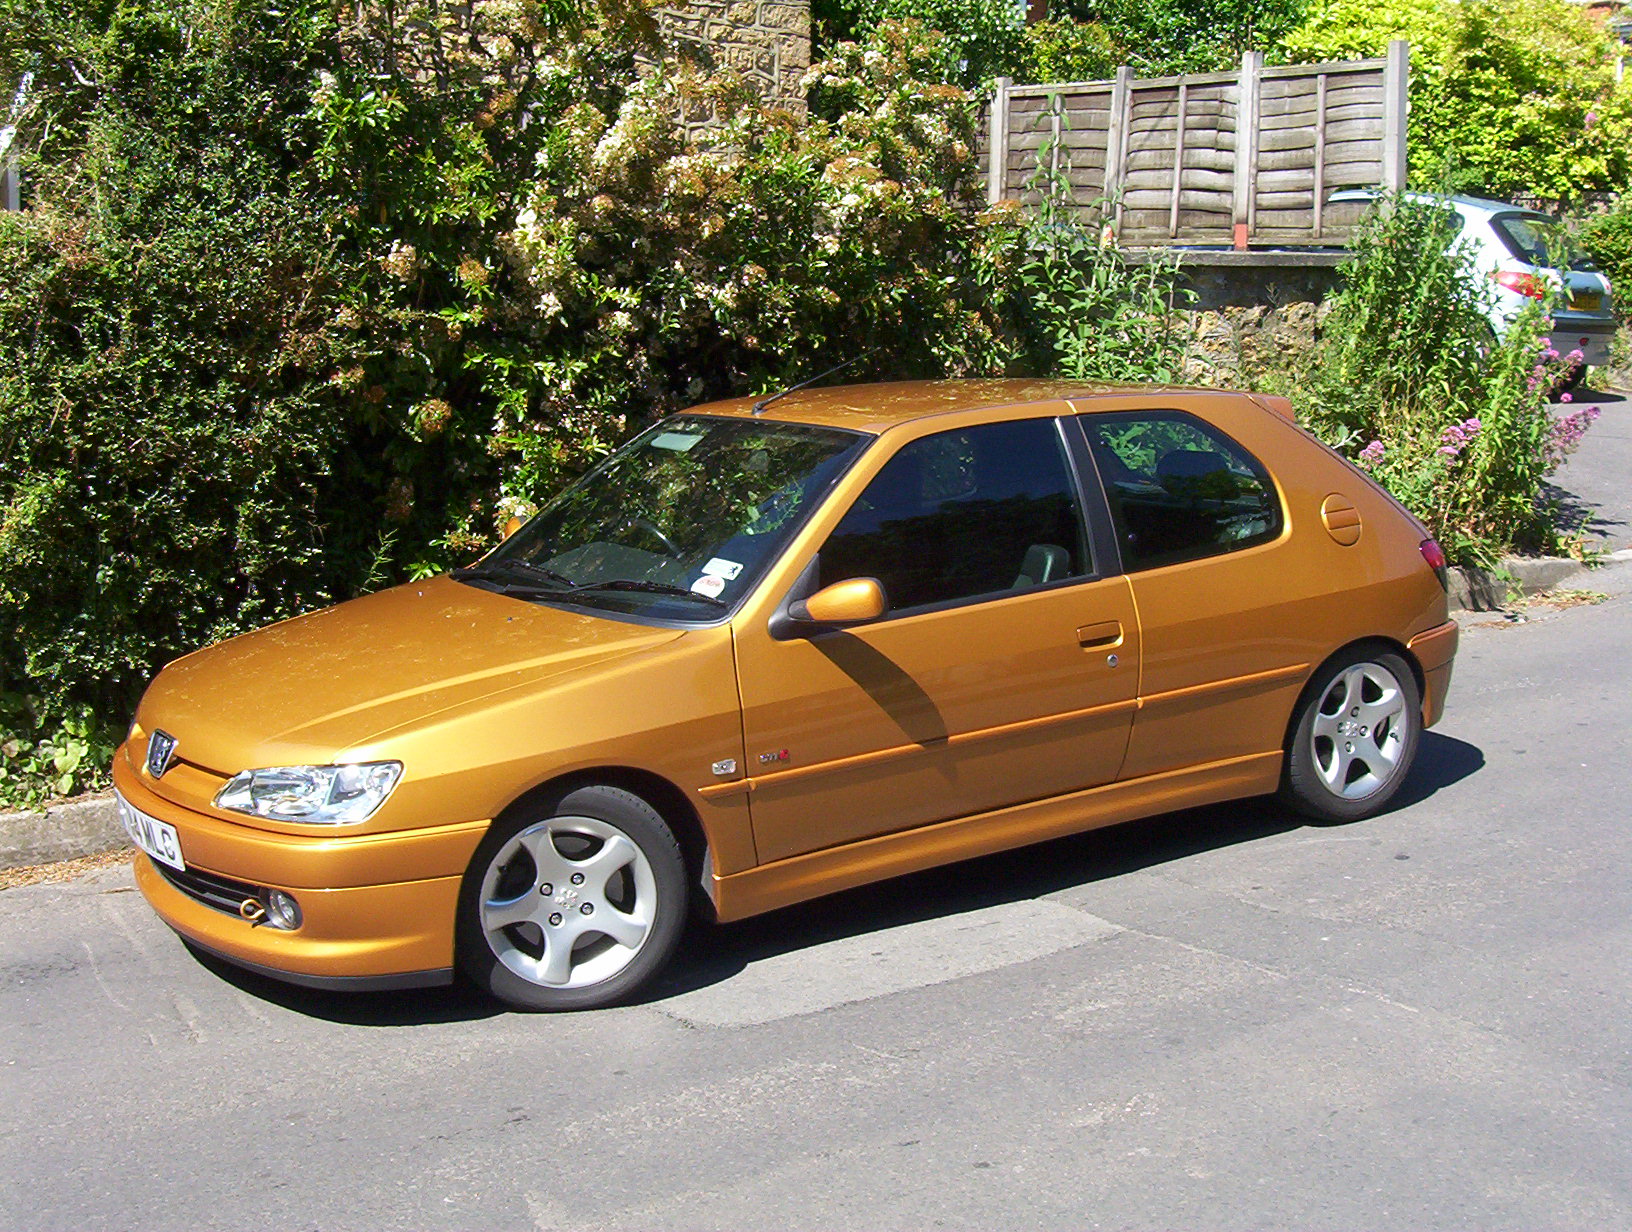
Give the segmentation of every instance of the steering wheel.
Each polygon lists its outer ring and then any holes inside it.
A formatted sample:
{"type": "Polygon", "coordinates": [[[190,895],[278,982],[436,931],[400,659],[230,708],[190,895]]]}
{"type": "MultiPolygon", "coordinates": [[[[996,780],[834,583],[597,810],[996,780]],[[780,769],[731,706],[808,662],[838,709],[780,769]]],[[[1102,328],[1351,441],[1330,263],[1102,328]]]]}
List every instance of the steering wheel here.
{"type": "Polygon", "coordinates": [[[665,533],[647,518],[637,515],[630,515],[624,524],[646,531],[661,544],[668,555],[675,560],[680,560],[683,554],[678,545],[665,533]]]}

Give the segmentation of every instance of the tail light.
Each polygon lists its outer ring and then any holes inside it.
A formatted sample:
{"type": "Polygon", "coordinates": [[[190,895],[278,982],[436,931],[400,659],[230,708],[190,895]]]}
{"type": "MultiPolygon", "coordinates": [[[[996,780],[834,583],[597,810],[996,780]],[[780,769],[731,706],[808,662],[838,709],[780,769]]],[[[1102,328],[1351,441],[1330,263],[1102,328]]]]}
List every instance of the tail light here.
{"type": "Polygon", "coordinates": [[[1448,590],[1447,560],[1442,549],[1435,539],[1429,538],[1420,542],[1419,549],[1425,561],[1433,571],[1442,587],[1448,590]]]}
{"type": "Polygon", "coordinates": [[[1533,274],[1516,271],[1504,271],[1495,272],[1494,278],[1497,283],[1523,296],[1534,299],[1543,299],[1548,293],[1548,285],[1545,280],[1533,274]]]}

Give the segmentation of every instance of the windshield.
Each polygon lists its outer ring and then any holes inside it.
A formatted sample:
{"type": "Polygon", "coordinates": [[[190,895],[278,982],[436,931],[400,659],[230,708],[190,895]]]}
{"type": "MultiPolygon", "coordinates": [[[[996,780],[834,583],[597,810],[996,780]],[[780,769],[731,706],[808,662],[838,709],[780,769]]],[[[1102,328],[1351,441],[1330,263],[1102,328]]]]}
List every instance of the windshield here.
{"type": "Polygon", "coordinates": [[[457,571],[454,577],[525,598],[567,601],[651,618],[706,621],[718,619],[747,592],[821,496],[871,439],[854,432],[748,419],[679,416],[650,428],[546,506],[539,514],[472,569],[457,571]]]}
{"type": "Polygon", "coordinates": [[[1539,267],[1593,271],[1595,267],[1590,259],[1560,224],[1543,217],[1513,214],[1495,217],[1490,223],[1512,256],[1539,267]]]}

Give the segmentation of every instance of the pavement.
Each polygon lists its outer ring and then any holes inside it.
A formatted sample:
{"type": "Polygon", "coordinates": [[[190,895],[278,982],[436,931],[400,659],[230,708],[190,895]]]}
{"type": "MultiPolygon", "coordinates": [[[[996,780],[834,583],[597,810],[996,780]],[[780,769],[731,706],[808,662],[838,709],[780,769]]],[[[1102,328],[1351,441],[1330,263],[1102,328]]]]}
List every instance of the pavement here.
{"type": "MultiPolygon", "coordinates": [[[[1592,569],[1615,567],[1632,559],[1632,407],[1632,392],[1578,390],[1572,407],[1556,406],[1560,412],[1596,405],[1603,411],[1578,448],[1554,477],[1552,493],[1561,503],[1569,520],[1580,527],[1593,564],[1570,558],[1509,558],[1498,572],[1456,567],[1449,572],[1452,606],[1457,613],[1507,610],[1518,600],[1567,583],[1576,584],[1592,569]]],[[[82,857],[124,847],[128,842],[116,816],[110,794],[104,793],[41,810],[0,814],[0,871],[82,857]]]]}
{"type": "Polygon", "coordinates": [[[640,1005],[557,1017],[507,1013],[458,989],[344,996],[288,987],[197,958],[143,904],[125,867],[0,892],[0,1229],[247,1227],[321,1229],[1039,1229],[1576,1230],[1632,1227],[1627,1127],[1632,1121],[1632,840],[1623,803],[1632,793],[1632,568],[1587,576],[1579,603],[1470,620],[1443,723],[1425,734],[1414,774],[1392,811],[1355,825],[1309,826],[1266,798],[1171,814],[865,888],[723,928],[693,929],[668,980],[640,1005]]]}

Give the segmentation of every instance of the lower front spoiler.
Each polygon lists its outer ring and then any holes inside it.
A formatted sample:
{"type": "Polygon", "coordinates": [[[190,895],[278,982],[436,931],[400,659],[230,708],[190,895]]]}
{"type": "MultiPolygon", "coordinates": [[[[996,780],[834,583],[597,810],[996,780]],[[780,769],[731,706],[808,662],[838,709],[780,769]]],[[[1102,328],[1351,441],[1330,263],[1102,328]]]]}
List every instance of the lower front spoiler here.
{"type": "Polygon", "coordinates": [[[410,882],[320,890],[293,889],[305,918],[299,930],[285,931],[249,920],[198,900],[173,884],[144,853],[136,853],[133,864],[137,887],[164,922],[191,944],[232,964],[298,985],[330,989],[422,986],[448,981],[454,955],[454,920],[461,878],[453,876],[410,882]]]}
{"type": "Polygon", "coordinates": [[[178,936],[190,947],[223,962],[261,976],[297,986],[328,991],[345,992],[390,991],[450,985],[454,977],[452,967],[385,975],[351,975],[329,976],[293,972],[256,963],[212,948],[176,929],[178,936]]]}

